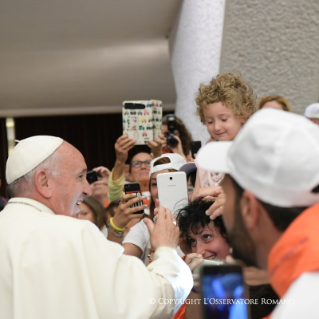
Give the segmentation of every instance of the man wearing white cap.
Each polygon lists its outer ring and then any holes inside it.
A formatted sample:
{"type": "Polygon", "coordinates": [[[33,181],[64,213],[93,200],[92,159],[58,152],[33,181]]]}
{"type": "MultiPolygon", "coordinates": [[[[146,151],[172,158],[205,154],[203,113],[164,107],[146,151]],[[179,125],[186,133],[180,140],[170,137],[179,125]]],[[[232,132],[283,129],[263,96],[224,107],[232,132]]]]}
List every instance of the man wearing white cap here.
{"type": "Polygon", "coordinates": [[[147,269],[138,258],[123,255],[123,248],[119,245],[108,241],[93,223],[69,217],[79,211],[78,205],[82,200],[84,195],[91,195],[91,189],[86,179],[86,164],[80,152],[71,145],[59,138],[50,136],[34,136],[19,142],[10,155],[7,162],[6,175],[11,198],[0,216],[0,319],[44,319],[57,318],[61,319],[136,318],[171,318],[174,305],[158,302],[160,298],[186,298],[192,286],[192,277],[189,269],[177,254],[178,230],[169,211],[161,207],[157,224],[151,228],[151,241],[156,247],[154,262],[147,269]]]}
{"type": "Polygon", "coordinates": [[[318,318],[318,308],[319,298],[317,291],[319,284],[319,157],[319,127],[299,115],[272,109],[264,109],[252,116],[243,127],[233,142],[208,143],[198,154],[199,165],[206,170],[228,173],[222,183],[226,196],[223,217],[235,258],[241,259],[249,266],[258,266],[269,271],[271,284],[282,301],[275,309],[271,318],[318,318]],[[213,156],[220,153],[219,157],[213,156]]]}
{"type": "Polygon", "coordinates": [[[305,109],[305,113],[304,115],[309,119],[314,122],[314,123],[319,125],[319,103],[314,103],[310,105],[305,109]]]}

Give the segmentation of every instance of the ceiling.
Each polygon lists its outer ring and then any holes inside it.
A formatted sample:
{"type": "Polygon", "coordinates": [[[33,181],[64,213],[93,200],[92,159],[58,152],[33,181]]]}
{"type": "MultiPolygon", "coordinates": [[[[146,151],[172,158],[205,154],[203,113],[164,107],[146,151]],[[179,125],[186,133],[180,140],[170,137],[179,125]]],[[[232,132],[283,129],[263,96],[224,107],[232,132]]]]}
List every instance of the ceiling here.
{"type": "Polygon", "coordinates": [[[62,0],[51,1],[29,0],[5,0],[1,2],[0,17],[0,117],[16,116],[97,113],[113,112],[120,111],[122,100],[161,99],[167,109],[173,108],[176,98],[174,83],[170,63],[168,37],[178,15],[182,0],[162,0],[158,1],[142,0],[62,0]]]}

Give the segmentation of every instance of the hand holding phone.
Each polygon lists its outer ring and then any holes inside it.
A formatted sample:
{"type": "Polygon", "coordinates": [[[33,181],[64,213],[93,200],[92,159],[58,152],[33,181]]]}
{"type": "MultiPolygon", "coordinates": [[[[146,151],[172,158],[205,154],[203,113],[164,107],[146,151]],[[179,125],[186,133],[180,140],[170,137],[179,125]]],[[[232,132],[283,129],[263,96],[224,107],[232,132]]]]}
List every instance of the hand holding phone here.
{"type": "Polygon", "coordinates": [[[145,207],[146,206],[142,204],[141,206],[135,206],[135,204],[142,201],[143,197],[143,196],[136,197],[132,194],[125,194],[122,198],[117,210],[113,218],[113,221],[116,226],[120,228],[124,228],[132,219],[141,218],[142,214],[140,213],[145,207]]]}
{"type": "Polygon", "coordinates": [[[151,245],[155,250],[160,247],[164,246],[169,247],[176,249],[179,241],[179,229],[174,222],[174,218],[168,208],[161,206],[158,208],[157,220],[156,224],[152,222],[149,218],[145,218],[144,221],[148,228],[150,233],[150,237],[151,245]]]}
{"type": "MultiPolygon", "coordinates": [[[[125,194],[131,194],[135,196],[133,197],[141,197],[142,195],[142,194],[139,183],[129,183],[124,185],[124,190],[125,194]]],[[[142,200],[138,201],[137,201],[130,207],[133,208],[144,206],[143,208],[142,210],[138,210],[134,213],[137,214],[143,214],[144,212],[145,205],[143,205],[143,204],[142,200]]]]}

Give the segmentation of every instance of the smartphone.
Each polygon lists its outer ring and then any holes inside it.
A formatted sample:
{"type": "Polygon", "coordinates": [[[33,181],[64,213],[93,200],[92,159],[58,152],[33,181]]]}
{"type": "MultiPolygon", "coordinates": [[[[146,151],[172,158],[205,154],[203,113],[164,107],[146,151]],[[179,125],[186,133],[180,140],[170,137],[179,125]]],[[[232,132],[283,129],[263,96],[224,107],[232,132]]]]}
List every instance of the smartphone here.
{"type": "Polygon", "coordinates": [[[170,209],[170,210],[175,217],[177,216],[179,211],[187,205],[188,205],[188,196],[187,177],[185,172],[171,172],[167,173],[162,173],[158,174],[156,178],[157,180],[158,196],[160,203],[160,205],[170,209]]]}
{"type": "Polygon", "coordinates": [[[195,154],[197,154],[202,145],[201,142],[202,141],[192,141],[191,144],[191,154],[192,158],[196,159],[195,158],[195,154]]]}
{"type": "MultiPolygon", "coordinates": [[[[125,194],[134,194],[135,198],[136,197],[142,196],[142,193],[140,188],[140,184],[138,183],[129,183],[124,185],[124,190],[125,194]]],[[[144,205],[142,201],[138,201],[140,202],[134,203],[131,207],[131,208],[144,205]]],[[[143,214],[144,212],[144,210],[141,210],[134,213],[135,214],[143,214]]]]}
{"type": "Polygon", "coordinates": [[[91,184],[97,181],[98,181],[99,177],[101,180],[102,176],[100,173],[93,171],[88,171],[86,175],[86,178],[89,184],[91,184]]]}
{"type": "Polygon", "coordinates": [[[246,319],[250,319],[250,312],[249,305],[244,301],[248,299],[248,290],[244,282],[242,265],[239,263],[232,263],[228,264],[208,266],[203,266],[200,271],[200,274],[202,314],[202,319],[221,318],[232,319],[230,318],[246,319]]]}
{"type": "Polygon", "coordinates": [[[136,140],[135,145],[143,145],[147,144],[151,140],[155,140],[161,132],[162,116],[162,102],[158,100],[142,100],[140,101],[123,101],[122,114],[123,130],[123,134],[127,136],[136,140]]]}
{"type": "MultiPolygon", "coordinates": [[[[203,266],[213,266],[213,265],[215,266],[224,264],[226,262],[219,260],[213,260],[203,259],[205,260],[194,269],[193,270],[193,274],[200,274],[200,271],[203,266]]],[[[194,258],[193,261],[197,259],[199,258],[194,258]]]]}

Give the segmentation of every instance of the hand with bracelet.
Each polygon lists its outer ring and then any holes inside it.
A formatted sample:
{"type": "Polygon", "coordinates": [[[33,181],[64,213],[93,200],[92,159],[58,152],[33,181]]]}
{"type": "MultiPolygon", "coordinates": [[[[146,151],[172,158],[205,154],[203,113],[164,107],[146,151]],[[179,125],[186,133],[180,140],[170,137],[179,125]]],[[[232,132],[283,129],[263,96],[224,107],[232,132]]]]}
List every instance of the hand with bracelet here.
{"type": "Polygon", "coordinates": [[[122,242],[126,225],[133,219],[140,219],[143,215],[143,213],[139,214],[135,213],[145,209],[147,206],[143,205],[131,208],[132,205],[142,200],[146,197],[144,196],[135,197],[133,194],[125,194],[122,198],[117,210],[113,218],[111,218],[110,223],[108,239],[114,241],[121,243],[122,242]]]}

